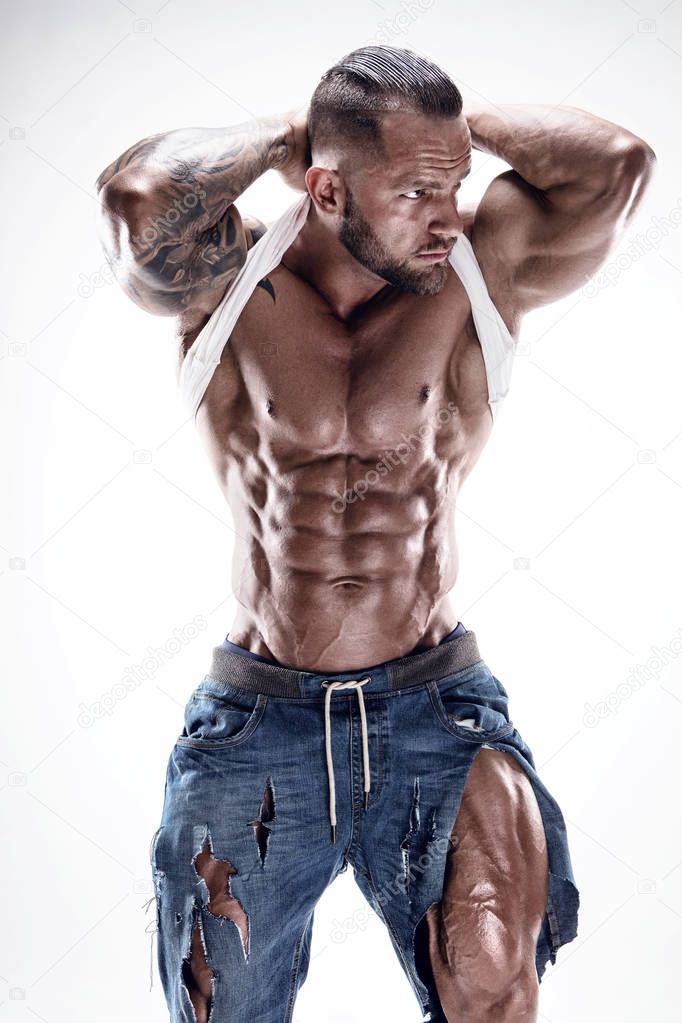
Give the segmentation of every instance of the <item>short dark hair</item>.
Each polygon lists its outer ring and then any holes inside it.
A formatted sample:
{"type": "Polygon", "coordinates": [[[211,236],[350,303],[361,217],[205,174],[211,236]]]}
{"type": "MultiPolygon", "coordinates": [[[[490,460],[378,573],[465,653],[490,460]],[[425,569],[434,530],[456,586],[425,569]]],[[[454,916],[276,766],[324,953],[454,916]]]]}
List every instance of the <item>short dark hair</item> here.
{"type": "Polygon", "coordinates": [[[324,73],[311,98],[308,116],[308,132],[311,150],[320,150],[331,144],[350,153],[356,152],[382,154],[381,114],[390,110],[403,109],[438,116],[455,118],[461,113],[463,102],[461,93],[449,76],[429,60],[411,50],[383,45],[370,45],[352,51],[324,73]]]}

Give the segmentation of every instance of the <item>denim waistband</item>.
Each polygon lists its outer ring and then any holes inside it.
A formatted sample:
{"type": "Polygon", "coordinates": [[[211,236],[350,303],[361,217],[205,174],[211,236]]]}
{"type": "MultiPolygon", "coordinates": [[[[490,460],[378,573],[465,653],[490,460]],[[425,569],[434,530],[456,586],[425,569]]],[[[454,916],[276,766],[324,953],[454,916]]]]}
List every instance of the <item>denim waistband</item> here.
{"type": "Polygon", "coordinates": [[[363,686],[365,695],[395,690],[436,680],[468,667],[482,660],[474,633],[460,624],[434,647],[360,669],[338,672],[319,672],[290,668],[268,660],[247,650],[229,642],[213,648],[211,665],[208,673],[214,692],[216,681],[223,685],[286,698],[324,697],[323,681],[344,682],[362,678],[367,680],[363,686]]]}

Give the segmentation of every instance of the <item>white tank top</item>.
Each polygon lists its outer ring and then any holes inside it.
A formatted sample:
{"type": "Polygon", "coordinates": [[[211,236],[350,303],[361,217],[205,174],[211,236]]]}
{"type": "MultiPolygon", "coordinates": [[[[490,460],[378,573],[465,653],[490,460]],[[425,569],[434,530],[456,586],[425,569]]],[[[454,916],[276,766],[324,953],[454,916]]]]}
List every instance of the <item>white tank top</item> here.
{"type": "MultiPolygon", "coordinates": [[[[195,419],[198,408],[240,314],[258,282],[276,267],[306,221],[311,200],[307,192],[284,212],[247,252],[246,260],[218,305],[188,350],[180,367],[179,382],[181,397],[191,416],[195,419]]],[[[494,420],[500,404],[508,393],[515,347],[514,340],[491,299],[471,244],[465,234],[460,234],[448,258],[467,292],[486,370],[489,406],[494,420]]]]}

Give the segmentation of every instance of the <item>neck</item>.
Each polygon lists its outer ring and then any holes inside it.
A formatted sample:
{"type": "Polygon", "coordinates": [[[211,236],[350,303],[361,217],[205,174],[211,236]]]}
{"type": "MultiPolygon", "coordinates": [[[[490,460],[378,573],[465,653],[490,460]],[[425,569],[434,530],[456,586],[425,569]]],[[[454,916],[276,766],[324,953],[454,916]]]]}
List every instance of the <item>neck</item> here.
{"type": "Polygon", "coordinates": [[[319,214],[314,202],[310,199],[310,205],[306,221],[292,244],[285,252],[282,261],[283,265],[304,279],[322,295],[337,318],[345,323],[364,309],[379,293],[392,288],[385,280],[362,266],[341,243],[334,232],[319,214]]]}

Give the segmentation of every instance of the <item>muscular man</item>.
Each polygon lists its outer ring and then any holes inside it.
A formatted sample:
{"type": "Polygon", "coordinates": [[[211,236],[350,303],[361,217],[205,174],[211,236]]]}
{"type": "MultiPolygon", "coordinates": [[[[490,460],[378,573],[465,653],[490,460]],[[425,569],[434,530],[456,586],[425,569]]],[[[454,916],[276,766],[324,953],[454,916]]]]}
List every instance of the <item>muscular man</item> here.
{"type": "Polygon", "coordinates": [[[103,242],[121,287],[145,311],[175,317],[180,384],[235,520],[235,622],[185,709],[184,726],[169,759],[162,822],[151,843],[160,972],[173,1022],[288,1023],[307,970],[314,905],[327,886],[351,862],[358,884],[384,922],[425,1017],[462,1023],[528,1023],[537,1019],[539,983],[546,964],[576,934],[578,902],[561,810],[537,776],[531,751],[508,717],[507,693],[480,656],[474,634],[457,621],[451,594],[458,574],[453,513],[459,488],[477,462],[508,386],[514,347],[525,312],[569,294],[595,273],[639,204],[656,158],[648,144],[625,128],[572,107],[466,105],[448,75],[408,49],[368,46],[350,53],[324,75],[305,109],[224,129],[190,128],[152,136],[131,147],[99,176],[103,242]],[[235,200],[268,169],[275,169],[301,197],[270,227],[238,211],[235,200]],[[498,156],[508,164],[473,208],[459,208],[457,195],[472,166],[472,148],[498,156]]]}

